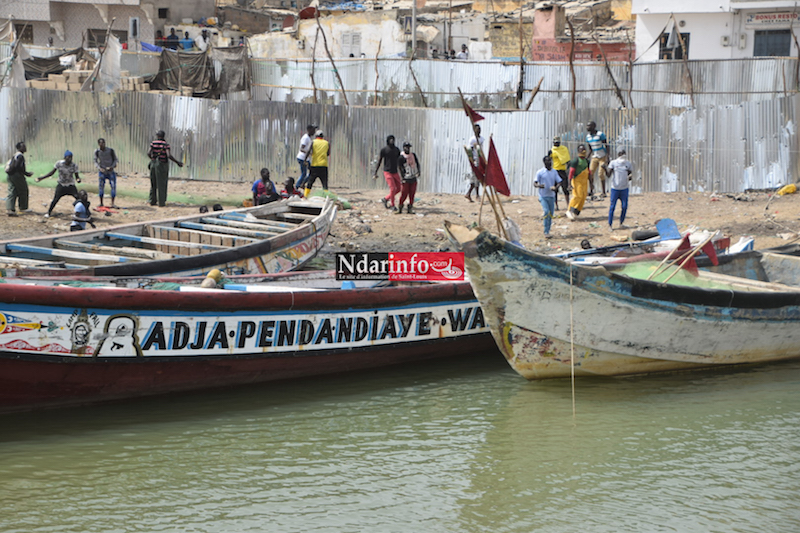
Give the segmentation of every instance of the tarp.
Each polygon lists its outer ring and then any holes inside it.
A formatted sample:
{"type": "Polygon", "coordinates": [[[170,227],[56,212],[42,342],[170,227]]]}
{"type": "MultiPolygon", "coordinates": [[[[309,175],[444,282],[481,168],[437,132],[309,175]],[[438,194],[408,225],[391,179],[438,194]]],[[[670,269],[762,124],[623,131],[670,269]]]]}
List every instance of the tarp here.
{"type": "Polygon", "coordinates": [[[161,52],[159,72],[151,84],[151,88],[159,90],[179,90],[183,88],[191,88],[194,96],[207,96],[213,91],[214,85],[213,67],[211,57],[203,52],[190,52],[165,49],[161,52]]]}
{"type": "Polygon", "coordinates": [[[27,79],[35,79],[46,78],[50,74],[60,74],[69,67],[61,63],[60,58],[71,55],[75,55],[78,62],[83,57],[85,53],[82,47],[73,50],[64,52],[61,54],[47,58],[32,58],[24,60],[25,75],[27,79]]]}
{"type": "Polygon", "coordinates": [[[110,33],[107,45],[103,53],[100,63],[99,76],[94,88],[97,91],[101,91],[109,93],[119,91],[121,84],[121,71],[120,67],[122,48],[121,44],[118,38],[110,33]]]}
{"type": "Polygon", "coordinates": [[[243,91],[249,91],[250,87],[250,65],[246,47],[240,45],[239,47],[217,48],[213,48],[211,52],[211,57],[214,62],[215,72],[215,87],[214,92],[217,96],[234,92],[243,91]]]}

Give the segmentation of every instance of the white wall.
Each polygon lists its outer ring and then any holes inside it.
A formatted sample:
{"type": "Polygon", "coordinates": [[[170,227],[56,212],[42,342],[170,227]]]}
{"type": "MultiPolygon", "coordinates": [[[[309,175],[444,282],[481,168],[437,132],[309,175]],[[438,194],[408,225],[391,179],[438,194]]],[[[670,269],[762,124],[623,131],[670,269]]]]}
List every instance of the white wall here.
{"type": "MultiPolygon", "coordinates": [[[[670,13],[674,13],[677,20],[685,23],[677,29],[682,33],[690,33],[690,39],[688,55],[689,59],[731,59],[753,57],[755,32],[764,29],[789,29],[789,24],[777,25],[770,27],[750,27],[745,23],[749,14],[778,12],[784,13],[793,11],[794,2],[780,2],[784,7],[777,8],[737,9],[738,5],[753,5],[753,1],[747,4],[730,3],[726,0],[685,2],[679,1],[633,0],[633,13],[637,15],[636,30],[636,50],[642,61],[657,61],[659,49],[658,42],[648,49],[666,27],[666,31],[671,31],[670,13]],[[729,45],[725,46],[722,42],[723,36],[727,36],[729,45]],[[686,7],[683,12],[678,7],[686,7]]],[[[790,55],[797,56],[797,48],[792,41],[790,55]]],[[[770,7],[779,2],[768,2],[770,7]]]]}

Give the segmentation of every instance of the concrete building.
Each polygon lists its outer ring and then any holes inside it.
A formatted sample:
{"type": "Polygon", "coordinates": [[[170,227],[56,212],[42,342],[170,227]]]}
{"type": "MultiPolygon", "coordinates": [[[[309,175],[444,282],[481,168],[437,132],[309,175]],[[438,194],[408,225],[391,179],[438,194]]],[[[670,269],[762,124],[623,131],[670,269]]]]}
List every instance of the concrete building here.
{"type": "Polygon", "coordinates": [[[792,25],[800,31],[800,13],[795,9],[795,0],[672,0],[668,3],[661,0],[632,0],[632,12],[636,17],[636,48],[643,61],[651,61],[682,58],[682,48],[672,48],[669,37],[674,25],[671,12],[677,22],[677,28],[684,40],[688,59],[724,59],[771,56],[797,56],[798,52],[792,36],[792,25]]]}
{"type": "Polygon", "coordinates": [[[213,17],[216,9],[214,0],[36,0],[4,2],[0,7],[0,18],[8,19],[13,17],[17,31],[23,43],[44,46],[52,39],[52,46],[60,48],[74,48],[82,45],[92,47],[104,41],[108,25],[113,19],[112,32],[133,50],[138,40],[154,42],[156,30],[163,30],[165,25],[180,23],[184,19],[197,20],[202,17],[213,17]]]}

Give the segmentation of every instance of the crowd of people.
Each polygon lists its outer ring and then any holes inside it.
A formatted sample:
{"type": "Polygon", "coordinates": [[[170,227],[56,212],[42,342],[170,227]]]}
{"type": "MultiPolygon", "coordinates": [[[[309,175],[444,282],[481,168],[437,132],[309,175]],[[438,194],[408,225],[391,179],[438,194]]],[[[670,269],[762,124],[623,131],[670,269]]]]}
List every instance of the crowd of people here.
{"type": "MultiPolygon", "coordinates": [[[[543,211],[544,236],[549,240],[552,221],[558,208],[558,192],[562,192],[567,206],[566,217],[573,221],[578,219],[588,199],[605,198],[609,195],[608,228],[612,231],[617,203],[621,204],[618,226],[623,228],[627,212],[629,184],[633,175],[633,167],[623,148],[617,150],[616,159],[609,161],[609,149],[606,135],[592,121],[587,124],[585,141],[578,144],[574,158],[558,136],[553,137],[552,146],[543,159],[543,167],[536,172],[534,183],[543,211]]],[[[297,156],[299,175],[297,181],[291,176],[284,180],[280,192],[272,181],[269,169],[263,168],[251,188],[253,205],[261,205],[285,199],[308,197],[318,179],[325,192],[329,186],[330,143],[316,124],[308,124],[299,144],[297,156]]],[[[382,165],[388,192],[382,200],[383,206],[397,214],[413,214],[417,185],[422,169],[421,163],[410,142],[404,142],[401,149],[397,147],[395,135],[389,135],[379,154],[373,176],[375,180],[382,165]]],[[[85,229],[87,223],[92,224],[87,192],[76,187],[81,181],[79,169],[68,149],[48,173],[37,178],[37,182],[58,174],[54,196],[44,217],[49,219],[61,199],[66,196],[74,197],[71,231],[85,229]]],[[[173,157],[163,131],[158,131],[148,150],[150,178],[149,205],[165,207],[167,199],[170,161],[183,168],[183,163],[173,157]]],[[[16,144],[16,152],[6,165],[8,188],[6,202],[7,216],[18,216],[18,212],[30,212],[27,179],[33,175],[26,170],[25,155],[27,148],[23,141],[16,144]]],[[[99,204],[103,209],[106,187],[108,183],[112,209],[116,207],[116,168],[120,162],[114,149],[107,146],[105,139],[100,138],[93,159],[98,176],[99,204]]],[[[473,166],[478,169],[485,160],[483,153],[484,138],[478,125],[468,143],[467,152],[473,166]]],[[[471,202],[480,198],[481,183],[473,173],[465,197],[471,202]]]]}

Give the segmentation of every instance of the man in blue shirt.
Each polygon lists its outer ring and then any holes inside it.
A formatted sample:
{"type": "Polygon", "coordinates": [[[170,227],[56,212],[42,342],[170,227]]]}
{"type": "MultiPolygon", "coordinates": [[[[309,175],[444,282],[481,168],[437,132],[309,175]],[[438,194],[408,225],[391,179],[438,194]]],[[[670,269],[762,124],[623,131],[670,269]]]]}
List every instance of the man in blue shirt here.
{"type": "Polygon", "coordinates": [[[589,157],[590,161],[589,172],[590,196],[594,196],[595,192],[594,179],[595,173],[599,174],[602,188],[602,198],[606,198],[606,176],[605,167],[608,161],[608,152],[607,139],[605,133],[597,130],[595,121],[590,121],[587,125],[587,131],[586,142],[589,146],[589,157]]]}
{"type": "Polygon", "coordinates": [[[550,231],[555,205],[555,192],[562,180],[557,171],[552,168],[552,160],[550,156],[545,156],[543,159],[544,167],[537,172],[534,183],[534,187],[538,188],[539,200],[544,212],[544,233],[546,240],[551,238],[550,231]]]}

